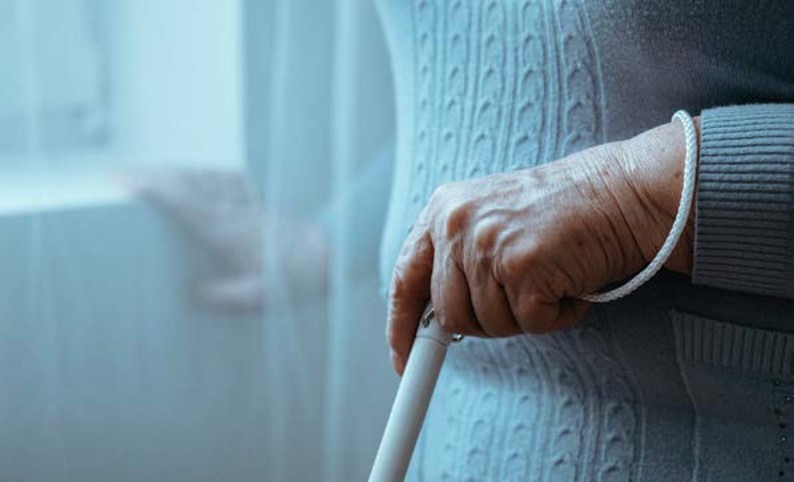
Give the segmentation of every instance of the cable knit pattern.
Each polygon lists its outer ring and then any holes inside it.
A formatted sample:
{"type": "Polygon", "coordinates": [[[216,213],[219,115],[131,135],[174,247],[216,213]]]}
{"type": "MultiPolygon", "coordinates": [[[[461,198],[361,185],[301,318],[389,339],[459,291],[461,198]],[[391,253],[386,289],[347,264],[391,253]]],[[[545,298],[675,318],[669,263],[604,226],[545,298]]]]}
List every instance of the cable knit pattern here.
{"type": "Polygon", "coordinates": [[[541,68],[545,63],[547,55],[544,39],[544,6],[539,1],[524,1],[517,6],[518,30],[519,34],[518,43],[517,93],[515,101],[515,109],[514,124],[523,128],[514,130],[514,139],[511,151],[507,160],[509,169],[513,170],[523,166],[536,166],[541,159],[550,157],[543,152],[544,143],[543,134],[548,130],[545,125],[547,117],[546,113],[548,101],[545,68],[541,68]]]}
{"type": "MultiPolygon", "coordinates": [[[[411,196],[404,216],[414,217],[431,194],[433,187],[443,182],[535,165],[603,141],[597,60],[589,38],[587,17],[574,0],[561,3],[446,0],[417,0],[413,9],[415,93],[411,196]],[[429,159],[437,159],[438,169],[427,169],[429,159]],[[560,57],[560,65],[546,63],[547,58],[560,57]]],[[[636,393],[627,379],[625,366],[611,355],[609,343],[597,329],[589,328],[544,339],[523,338],[509,342],[508,359],[493,345],[469,341],[455,350],[464,359],[450,359],[450,368],[469,371],[465,379],[455,378],[449,381],[449,409],[442,419],[449,437],[439,449],[444,456],[434,460],[440,480],[525,479],[571,480],[586,473],[584,467],[595,464],[605,480],[628,480],[635,451],[636,393]],[[519,394],[517,398],[506,397],[496,388],[506,384],[519,394]],[[494,443],[513,448],[492,457],[494,443]],[[538,392],[546,393],[545,404],[535,405],[538,392]],[[505,433],[497,428],[505,424],[511,428],[505,433]]]]}
{"type": "Polygon", "coordinates": [[[438,66],[435,60],[437,53],[436,25],[437,15],[437,6],[433,0],[417,0],[413,23],[415,30],[414,52],[416,79],[416,84],[415,88],[417,99],[416,113],[414,122],[416,127],[414,143],[417,153],[412,171],[417,182],[412,183],[411,198],[412,211],[416,211],[416,207],[426,202],[426,186],[431,185],[433,177],[427,168],[427,161],[433,157],[432,145],[433,121],[436,117],[433,100],[437,93],[436,88],[437,80],[436,75],[438,66]]]}
{"type": "Polygon", "coordinates": [[[575,152],[604,141],[601,124],[600,75],[597,64],[597,59],[592,43],[585,11],[575,0],[561,0],[556,11],[557,38],[563,63],[563,93],[564,104],[562,113],[565,123],[561,130],[562,154],[575,152]]]}
{"type": "MultiPolygon", "coordinates": [[[[756,305],[772,306],[770,300],[743,299],[690,286],[686,280],[661,276],[625,300],[603,307],[592,307],[583,323],[563,333],[494,340],[468,339],[450,348],[410,471],[413,480],[581,481],[688,480],[699,478],[751,480],[784,470],[789,451],[779,441],[788,423],[788,389],[794,382],[790,366],[792,343],[781,334],[670,313],[683,294],[694,297],[709,295],[707,307],[734,306],[728,315],[740,321],[754,316],[756,305]],[[759,428],[747,436],[743,418],[749,404],[744,398],[715,401],[713,392],[738,387],[760,396],[753,423],[759,428]],[[726,463],[724,440],[737,447],[726,463]],[[733,432],[744,434],[749,442],[733,443],[733,432]],[[715,368],[730,375],[713,375],[715,368]]],[[[382,249],[382,279],[386,283],[405,236],[435,188],[441,183],[535,166],[600,143],[664,123],[676,108],[701,109],[685,101],[698,95],[685,89],[704,84],[664,71],[662,92],[688,92],[668,105],[657,102],[660,97],[646,96],[629,111],[608,108],[609,91],[615,104],[622,106],[634,91],[624,86],[646,86],[658,59],[640,52],[649,42],[634,29],[648,29],[646,15],[623,12],[615,29],[614,9],[582,0],[380,0],[394,67],[398,114],[398,152],[391,206],[382,249]],[[613,46],[618,45],[639,58],[627,58],[613,46]]],[[[702,11],[692,24],[699,27],[713,20],[711,11],[702,11]]],[[[794,311],[779,307],[764,316],[785,319],[794,311]]],[[[666,21],[683,25],[675,8],[666,21]]],[[[743,83],[723,90],[734,93],[743,83]]]]}

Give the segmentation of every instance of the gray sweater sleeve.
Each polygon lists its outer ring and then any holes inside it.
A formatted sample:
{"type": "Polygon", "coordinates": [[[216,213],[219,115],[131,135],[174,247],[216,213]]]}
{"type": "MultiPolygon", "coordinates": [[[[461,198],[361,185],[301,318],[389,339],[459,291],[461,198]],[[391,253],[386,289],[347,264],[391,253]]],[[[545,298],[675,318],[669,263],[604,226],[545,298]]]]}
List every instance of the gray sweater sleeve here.
{"type": "Polygon", "coordinates": [[[794,299],[794,103],[721,107],[702,111],[701,118],[700,158],[698,173],[694,262],[692,277],[694,283],[729,289],[794,299]]]}

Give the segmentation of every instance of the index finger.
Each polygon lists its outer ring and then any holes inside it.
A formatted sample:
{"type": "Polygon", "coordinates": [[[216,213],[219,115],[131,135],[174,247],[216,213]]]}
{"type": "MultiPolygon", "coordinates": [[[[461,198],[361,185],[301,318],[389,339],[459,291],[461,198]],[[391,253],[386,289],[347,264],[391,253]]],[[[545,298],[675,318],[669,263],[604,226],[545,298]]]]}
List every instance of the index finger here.
{"type": "Polygon", "coordinates": [[[397,372],[402,373],[415,336],[419,320],[430,297],[430,286],[434,255],[434,247],[429,232],[423,227],[416,226],[404,244],[395,266],[392,278],[389,300],[387,323],[387,339],[392,351],[392,362],[397,372]]]}

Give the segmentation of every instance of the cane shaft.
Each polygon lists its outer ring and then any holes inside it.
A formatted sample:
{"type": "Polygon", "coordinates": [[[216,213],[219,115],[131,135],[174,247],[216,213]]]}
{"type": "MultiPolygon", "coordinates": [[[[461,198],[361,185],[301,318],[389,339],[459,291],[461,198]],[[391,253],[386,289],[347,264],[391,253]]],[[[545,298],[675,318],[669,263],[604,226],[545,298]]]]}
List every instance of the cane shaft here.
{"type": "Polygon", "coordinates": [[[428,323],[420,324],[415,341],[411,350],[370,476],[370,482],[399,482],[404,479],[435,387],[451,336],[442,330],[437,321],[431,318],[428,323]]]}

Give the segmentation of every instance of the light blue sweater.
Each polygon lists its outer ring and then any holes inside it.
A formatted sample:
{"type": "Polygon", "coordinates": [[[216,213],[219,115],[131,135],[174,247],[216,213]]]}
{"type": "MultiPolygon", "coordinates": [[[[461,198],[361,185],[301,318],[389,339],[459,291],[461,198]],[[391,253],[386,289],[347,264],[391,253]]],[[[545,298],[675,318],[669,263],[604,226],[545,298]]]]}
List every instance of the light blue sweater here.
{"type": "Polygon", "coordinates": [[[387,280],[404,237],[435,187],[444,182],[537,165],[597,144],[626,138],[667,121],[680,107],[703,116],[693,279],[664,272],[628,299],[593,308],[581,325],[564,333],[497,340],[470,339],[450,350],[412,466],[412,477],[425,480],[775,480],[794,477],[794,291],[794,3],[787,0],[746,1],[531,0],[381,0],[380,7],[392,55],[398,111],[397,161],[382,251],[382,278],[387,280]]]}

